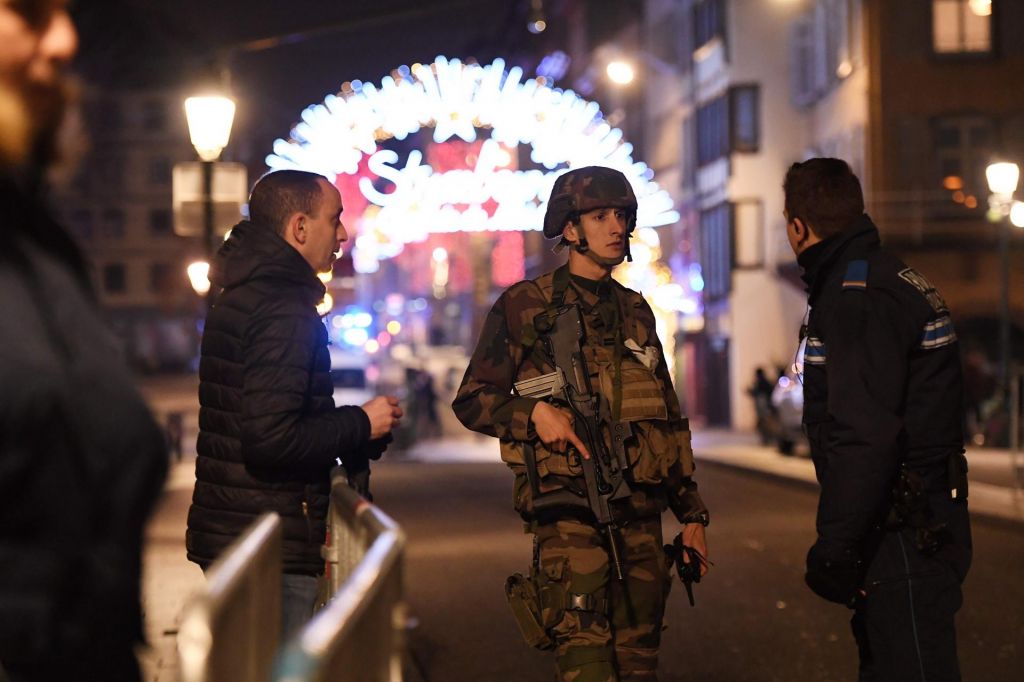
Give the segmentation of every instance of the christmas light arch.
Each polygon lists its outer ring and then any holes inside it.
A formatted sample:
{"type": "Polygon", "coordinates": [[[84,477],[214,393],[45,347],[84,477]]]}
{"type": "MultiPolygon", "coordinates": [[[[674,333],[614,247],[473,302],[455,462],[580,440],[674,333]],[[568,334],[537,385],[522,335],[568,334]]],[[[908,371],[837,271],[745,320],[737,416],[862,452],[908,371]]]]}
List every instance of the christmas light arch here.
{"type": "Polygon", "coordinates": [[[424,240],[428,234],[452,232],[540,230],[553,179],[570,168],[599,164],[619,169],[628,177],[639,200],[638,227],[670,225],[680,219],[670,195],[654,182],[651,168],[632,158],[633,145],[623,140],[622,130],[607,124],[597,103],[584,99],[572,91],[550,87],[543,78],[525,79],[521,67],[506,68],[501,58],[485,66],[439,56],[432,64],[399,67],[377,85],[355,81],[344,85],[342,92],[306,109],[287,140],[277,139],[265,163],[272,169],[296,168],[320,173],[330,178],[361,175],[357,184],[366,202],[366,210],[353,221],[349,215],[347,222],[357,233],[352,255],[358,272],[375,272],[379,261],[399,254],[406,244],[424,240]],[[380,144],[392,138],[400,140],[429,126],[436,144],[456,139],[480,145],[473,169],[438,172],[423,162],[423,153],[413,149],[404,159],[380,144]],[[508,151],[527,144],[535,169],[520,170],[508,168],[508,151]],[[374,178],[389,180],[392,191],[384,193],[375,188],[374,178]],[[477,140],[480,129],[490,130],[486,140],[477,140]]]}

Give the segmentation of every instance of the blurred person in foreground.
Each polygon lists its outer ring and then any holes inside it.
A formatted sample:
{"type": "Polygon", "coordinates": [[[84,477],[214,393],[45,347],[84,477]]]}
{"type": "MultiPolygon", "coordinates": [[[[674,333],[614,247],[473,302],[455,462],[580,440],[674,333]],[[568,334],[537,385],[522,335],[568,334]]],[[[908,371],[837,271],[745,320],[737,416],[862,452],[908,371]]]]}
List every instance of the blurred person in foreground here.
{"type": "Polygon", "coordinates": [[[317,594],[317,582],[325,567],[320,551],[325,539],[331,470],[340,458],[350,476],[368,476],[368,460],[379,458],[402,414],[395,397],[381,395],[362,406],[334,406],[327,331],[315,308],[326,292],[317,274],[330,271],[347,234],[341,221],[342,203],[338,190],[323,176],[295,169],[266,173],[255,185],[249,199],[250,220],[235,225],[211,267],[211,285],[223,289],[206,319],[201,348],[200,383],[200,431],[197,444],[196,481],[186,534],[187,557],[205,569],[263,512],[278,512],[283,523],[282,637],[288,638],[311,616],[317,594]]]}
{"type": "Polygon", "coordinates": [[[46,173],[57,155],[57,135],[67,100],[64,68],[76,51],[77,35],[62,1],[0,0],[0,249],[0,680],[139,680],[140,674],[133,648],[144,640],[139,597],[144,524],[160,494],[167,464],[162,434],[134,387],[114,341],[101,320],[83,256],[67,233],[54,221],[40,197],[46,173]]]}
{"type": "Polygon", "coordinates": [[[961,586],[969,567],[972,553],[967,504],[966,461],[963,454],[961,367],[956,333],[946,303],[927,279],[881,248],[878,230],[866,213],[860,183],[847,164],[839,159],[818,158],[792,165],[784,180],[786,231],[808,287],[809,316],[801,334],[804,343],[804,422],[821,491],[817,515],[817,539],[806,558],[806,583],[820,597],[853,608],[852,628],[860,654],[860,680],[914,681],[960,680],[953,619],[962,602],[961,586]]]}
{"type": "Polygon", "coordinates": [[[536,279],[515,284],[500,296],[489,314],[452,408],[466,427],[500,439],[501,456],[515,474],[513,503],[534,538],[534,559],[527,577],[515,574],[505,587],[519,625],[529,645],[556,651],[558,679],[577,682],[656,679],[664,610],[672,579],[663,542],[661,513],[670,508],[682,526],[682,542],[700,553],[693,556],[701,575],[707,570],[705,532],[709,514],[692,477],[694,466],[688,420],[682,415],[656,331],[654,314],[642,296],[611,279],[611,270],[629,255],[628,240],[635,226],[637,202],[627,178],[618,171],[600,166],[571,170],[556,178],[545,217],[544,235],[570,251],[567,264],[536,279]],[[552,314],[561,319],[573,319],[570,352],[584,357],[591,391],[600,407],[600,418],[591,423],[561,399],[529,397],[527,386],[556,374],[573,381],[579,362],[563,367],[557,361],[562,336],[551,326],[552,314]],[[604,495],[611,522],[601,523],[602,504],[595,510],[588,489],[587,466],[599,464],[597,492],[604,495]]]}

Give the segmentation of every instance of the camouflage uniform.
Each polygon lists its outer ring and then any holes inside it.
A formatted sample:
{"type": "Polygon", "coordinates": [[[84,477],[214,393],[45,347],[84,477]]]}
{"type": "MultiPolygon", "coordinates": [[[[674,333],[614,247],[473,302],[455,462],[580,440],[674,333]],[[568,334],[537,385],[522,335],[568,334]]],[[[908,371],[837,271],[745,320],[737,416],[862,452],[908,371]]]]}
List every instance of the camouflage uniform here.
{"type": "MultiPolygon", "coordinates": [[[[534,561],[529,578],[512,576],[508,589],[532,594],[538,628],[523,633],[534,647],[556,649],[560,679],[581,682],[613,680],[655,680],[664,606],[671,582],[663,549],[661,513],[669,507],[681,522],[707,513],[692,476],[694,466],[687,420],[682,416],[656,332],[654,314],[641,295],[607,278],[594,288],[572,277],[566,267],[511,287],[496,302],[486,320],[479,341],[452,408],[467,428],[500,438],[501,456],[514,473],[513,503],[535,537],[534,561]],[[542,492],[579,486],[582,476],[576,453],[552,452],[534,435],[530,416],[537,400],[514,395],[513,383],[553,372],[533,320],[551,305],[552,296],[563,292],[565,304],[579,303],[586,330],[584,349],[593,388],[614,405],[613,416],[632,423],[634,436],[628,444],[630,498],[613,503],[625,579],[621,582],[612,576],[604,537],[583,510],[567,509],[562,513],[535,513],[524,457],[526,444],[533,445],[542,492]]],[[[598,206],[588,206],[579,194],[593,183],[563,183],[562,190],[573,195],[571,211],[609,206],[607,198],[598,206]]],[[[552,204],[558,199],[560,186],[556,181],[552,204]]]]}

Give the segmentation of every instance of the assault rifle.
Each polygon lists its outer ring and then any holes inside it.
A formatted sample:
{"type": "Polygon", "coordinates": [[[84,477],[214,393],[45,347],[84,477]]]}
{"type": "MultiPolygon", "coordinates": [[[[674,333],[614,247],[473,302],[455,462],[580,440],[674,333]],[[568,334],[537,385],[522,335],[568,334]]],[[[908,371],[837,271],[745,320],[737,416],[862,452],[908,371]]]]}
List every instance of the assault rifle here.
{"type": "Polygon", "coordinates": [[[613,422],[607,399],[593,392],[588,369],[581,345],[585,336],[585,329],[578,305],[572,304],[539,314],[534,320],[535,329],[542,335],[547,350],[556,370],[546,375],[515,383],[515,389],[520,396],[546,399],[561,407],[566,407],[574,414],[574,431],[592,456],[588,459],[576,452],[583,475],[586,490],[580,491],[567,487],[545,492],[540,483],[533,446],[526,446],[525,459],[535,510],[539,512],[549,509],[572,507],[587,509],[593,514],[598,528],[606,537],[617,580],[623,580],[615,523],[609,503],[629,497],[630,490],[624,476],[628,463],[625,450],[625,440],[633,434],[628,422],[613,422]],[[606,445],[602,427],[610,432],[611,452],[606,445]]]}

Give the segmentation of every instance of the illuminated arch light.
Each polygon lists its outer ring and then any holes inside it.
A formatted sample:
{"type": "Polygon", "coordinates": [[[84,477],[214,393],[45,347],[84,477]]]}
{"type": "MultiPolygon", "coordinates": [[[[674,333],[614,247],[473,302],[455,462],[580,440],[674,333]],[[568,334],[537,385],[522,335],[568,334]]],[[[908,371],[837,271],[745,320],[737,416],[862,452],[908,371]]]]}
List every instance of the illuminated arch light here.
{"type": "Polygon", "coordinates": [[[379,261],[398,255],[406,243],[424,240],[429,233],[465,231],[507,231],[542,230],[546,201],[555,178],[568,168],[602,164],[624,172],[639,199],[638,227],[655,227],[674,223],[680,219],[670,195],[656,184],[649,166],[632,158],[633,146],[623,141],[623,132],[604,121],[597,103],[583,99],[571,90],[555,89],[535,79],[523,79],[523,70],[515,65],[507,71],[501,58],[486,66],[438,56],[432,64],[400,68],[382,79],[380,86],[355,81],[341,93],[305,109],[289,140],[277,139],[266,161],[271,169],[293,168],[313,171],[332,178],[340,174],[355,175],[364,156],[372,173],[395,184],[395,192],[380,194],[367,177],[360,180],[360,190],[372,204],[361,219],[352,257],[358,272],[374,272],[379,261]],[[491,129],[474,169],[436,173],[414,149],[403,162],[394,151],[379,148],[378,143],[391,138],[402,139],[424,127],[433,127],[435,143],[456,137],[469,142],[476,140],[478,127],[491,129]],[[504,168],[502,148],[523,144],[531,146],[531,160],[549,170],[512,171],[504,168]],[[490,199],[498,204],[492,215],[481,206],[490,199]],[[456,210],[452,204],[469,205],[465,210],[456,210]]]}

